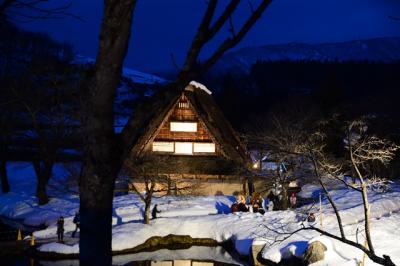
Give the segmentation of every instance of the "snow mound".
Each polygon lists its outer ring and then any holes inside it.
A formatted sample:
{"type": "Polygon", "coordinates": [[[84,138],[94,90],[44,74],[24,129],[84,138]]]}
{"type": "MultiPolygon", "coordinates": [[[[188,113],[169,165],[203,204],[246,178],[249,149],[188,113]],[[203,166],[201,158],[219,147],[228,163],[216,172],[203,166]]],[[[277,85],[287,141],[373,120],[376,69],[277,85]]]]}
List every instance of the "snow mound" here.
{"type": "Polygon", "coordinates": [[[322,191],[322,190],[321,186],[313,184],[304,184],[306,185],[302,186],[301,191],[297,194],[299,197],[306,198],[317,198],[320,194],[322,191]]]}
{"type": "Polygon", "coordinates": [[[69,245],[53,242],[51,243],[49,243],[41,245],[38,249],[39,251],[44,252],[55,252],[63,254],[75,254],[79,253],[79,244],[69,245]]]}

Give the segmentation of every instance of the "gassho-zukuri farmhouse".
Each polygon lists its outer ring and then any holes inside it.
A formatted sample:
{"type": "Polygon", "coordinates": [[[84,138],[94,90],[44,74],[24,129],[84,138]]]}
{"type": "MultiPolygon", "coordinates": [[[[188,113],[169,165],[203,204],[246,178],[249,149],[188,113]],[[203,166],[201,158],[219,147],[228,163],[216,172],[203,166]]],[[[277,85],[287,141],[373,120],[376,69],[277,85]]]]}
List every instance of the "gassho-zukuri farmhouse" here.
{"type": "Polygon", "coordinates": [[[215,102],[210,91],[202,84],[192,81],[183,90],[169,89],[155,95],[149,103],[137,109],[135,126],[137,130],[128,158],[125,162],[124,173],[129,176],[133,177],[133,184],[141,190],[144,186],[146,177],[158,178],[158,186],[166,186],[173,190],[181,193],[209,195],[223,194],[230,195],[243,191],[248,191],[249,185],[248,181],[253,180],[256,191],[258,186],[263,186],[261,179],[254,178],[249,170],[252,164],[251,158],[236,133],[215,102]]]}

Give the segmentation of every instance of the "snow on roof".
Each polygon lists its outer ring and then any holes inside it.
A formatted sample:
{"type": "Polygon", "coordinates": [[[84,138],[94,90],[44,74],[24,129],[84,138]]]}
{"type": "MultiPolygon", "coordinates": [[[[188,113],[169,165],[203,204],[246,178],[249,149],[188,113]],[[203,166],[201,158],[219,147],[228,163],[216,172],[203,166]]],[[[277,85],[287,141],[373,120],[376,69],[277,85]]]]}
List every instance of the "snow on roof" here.
{"type": "Polygon", "coordinates": [[[204,85],[200,83],[195,81],[192,81],[188,84],[193,86],[204,91],[210,95],[213,93],[204,85]]]}

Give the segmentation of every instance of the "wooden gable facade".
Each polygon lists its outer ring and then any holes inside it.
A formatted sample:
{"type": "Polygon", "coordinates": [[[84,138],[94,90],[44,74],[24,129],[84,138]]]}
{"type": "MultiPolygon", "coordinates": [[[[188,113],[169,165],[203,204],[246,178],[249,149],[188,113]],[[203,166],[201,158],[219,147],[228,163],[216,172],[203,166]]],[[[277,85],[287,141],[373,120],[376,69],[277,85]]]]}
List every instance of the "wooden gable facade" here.
{"type": "Polygon", "coordinates": [[[198,115],[183,92],[182,95],[165,118],[156,133],[149,150],[154,153],[163,154],[179,155],[208,156],[214,156],[219,154],[218,144],[207,128],[204,122],[198,115]]]}
{"type": "MultiPolygon", "coordinates": [[[[170,103],[164,96],[156,96],[155,100],[159,99],[165,103],[161,106],[158,101],[152,104],[158,107],[152,114],[148,114],[148,119],[132,148],[128,159],[134,161],[141,157],[150,156],[154,158],[162,158],[164,168],[156,170],[160,173],[165,174],[174,179],[186,180],[191,179],[202,180],[207,183],[214,183],[213,188],[218,187],[215,182],[235,182],[235,191],[239,190],[247,173],[251,160],[239,138],[214,101],[210,92],[191,84],[184,89],[178,92],[175,97],[170,97],[170,103]]],[[[208,192],[213,191],[211,188],[207,188],[208,192]]]]}

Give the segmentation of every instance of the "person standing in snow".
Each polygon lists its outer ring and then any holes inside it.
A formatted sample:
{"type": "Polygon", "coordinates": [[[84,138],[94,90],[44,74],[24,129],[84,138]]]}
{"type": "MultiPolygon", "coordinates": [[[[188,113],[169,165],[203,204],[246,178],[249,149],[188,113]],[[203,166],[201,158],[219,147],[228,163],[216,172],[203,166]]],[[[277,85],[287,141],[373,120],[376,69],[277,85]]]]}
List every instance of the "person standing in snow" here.
{"type": "Polygon", "coordinates": [[[60,216],[57,222],[57,232],[58,242],[63,243],[64,227],[64,220],[63,216],[60,216]]]}
{"type": "Polygon", "coordinates": [[[265,211],[269,210],[268,209],[269,200],[267,196],[264,200],[263,198],[263,206],[262,206],[265,211]]]}
{"type": "Polygon", "coordinates": [[[274,207],[274,203],[273,200],[270,200],[268,204],[268,211],[273,211],[274,207]]]}
{"type": "Polygon", "coordinates": [[[246,199],[244,193],[242,193],[242,192],[238,194],[236,198],[236,202],[232,204],[231,209],[232,213],[237,212],[248,212],[248,209],[245,203],[246,203],[246,199]]]}
{"type": "Polygon", "coordinates": [[[161,211],[157,209],[157,206],[159,205],[155,204],[152,210],[152,219],[156,219],[157,217],[157,213],[160,213],[161,211]]]}
{"type": "Polygon", "coordinates": [[[296,208],[297,197],[296,197],[295,193],[292,193],[290,197],[290,204],[291,208],[296,208]]]}
{"type": "Polygon", "coordinates": [[[253,211],[254,212],[258,212],[262,214],[266,213],[265,212],[263,208],[263,199],[260,194],[261,193],[255,192],[253,192],[251,199],[251,204],[253,211]]]}
{"type": "Polygon", "coordinates": [[[311,223],[315,222],[316,219],[314,213],[309,213],[308,217],[307,218],[307,222],[311,223]]]}
{"type": "Polygon", "coordinates": [[[76,226],[74,231],[71,236],[73,238],[74,238],[76,233],[78,230],[79,228],[80,230],[80,213],[78,212],[77,211],[73,220],[73,222],[75,225],[76,226]]]}
{"type": "Polygon", "coordinates": [[[242,193],[240,193],[237,197],[237,203],[238,211],[241,212],[247,212],[249,211],[246,205],[246,198],[244,194],[242,193]]]}

